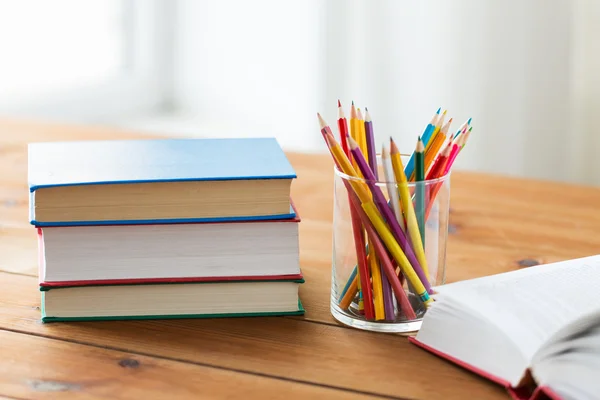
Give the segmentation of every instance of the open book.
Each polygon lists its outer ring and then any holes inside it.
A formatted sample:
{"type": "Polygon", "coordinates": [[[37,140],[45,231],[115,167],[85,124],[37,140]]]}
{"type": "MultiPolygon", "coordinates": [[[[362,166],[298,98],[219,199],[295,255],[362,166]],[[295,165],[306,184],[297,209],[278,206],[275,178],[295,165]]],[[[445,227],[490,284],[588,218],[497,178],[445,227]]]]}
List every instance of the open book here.
{"type": "Polygon", "coordinates": [[[514,399],[600,399],[600,255],[535,267],[436,287],[435,301],[425,315],[421,328],[416,337],[410,339],[413,343],[506,387],[514,399]]]}

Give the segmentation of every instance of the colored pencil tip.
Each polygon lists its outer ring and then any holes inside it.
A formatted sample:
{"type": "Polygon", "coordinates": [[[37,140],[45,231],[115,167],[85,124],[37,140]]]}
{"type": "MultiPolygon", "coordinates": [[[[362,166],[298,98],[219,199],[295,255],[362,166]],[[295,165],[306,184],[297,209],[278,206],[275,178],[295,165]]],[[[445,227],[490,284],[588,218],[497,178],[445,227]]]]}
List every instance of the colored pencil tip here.
{"type": "Polygon", "coordinates": [[[416,152],[421,153],[422,151],[423,153],[425,149],[424,146],[423,141],[422,141],[420,136],[419,136],[416,148],[416,152]]]}
{"type": "Polygon", "coordinates": [[[470,125],[472,118],[470,117],[467,122],[467,125],[470,125]]]}
{"type": "Polygon", "coordinates": [[[354,150],[358,148],[359,147],[356,141],[350,136],[348,136],[348,142],[351,149],[354,150]]]}
{"type": "Polygon", "coordinates": [[[393,154],[399,153],[399,151],[396,144],[395,143],[392,137],[390,137],[390,152],[393,154]]]}
{"type": "Polygon", "coordinates": [[[439,110],[436,111],[436,114],[440,114],[441,110],[441,107],[437,109],[439,110]]]}
{"type": "Polygon", "coordinates": [[[327,125],[327,124],[321,115],[317,111],[317,114],[319,122],[321,129],[325,128],[327,125]]]}
{"type": "Polygon", "coordinates": [[[353,105],[351,106],[354,106],[354,102],[353,99],[351,104],[353,105]]]}
{"type": "Polygon", "coordinates": [[[389,158],[390,154],[390,153],[387,147],[384,142],[384,144],[382,146],[382,158],[386,158],[385,159],[389,158]]]}
{"type": "Polygon", "coordinates": [[[338,107],[341,107],[341,103],[339,99],[338,100],[338,107]]]}
{"type": "Polygon", "coordinates": [[[444,110],[442,114],[443,115],[445,116],[447,112],[447,110],[444,110]]]}

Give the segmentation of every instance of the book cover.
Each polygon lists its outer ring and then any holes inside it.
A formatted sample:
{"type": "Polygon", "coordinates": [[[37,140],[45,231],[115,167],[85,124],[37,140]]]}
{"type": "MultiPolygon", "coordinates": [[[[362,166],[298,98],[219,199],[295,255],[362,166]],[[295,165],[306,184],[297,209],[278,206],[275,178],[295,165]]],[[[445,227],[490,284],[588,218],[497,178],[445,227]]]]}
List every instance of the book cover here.
{"type": "Polygon", "coordinates": [[[297,175],[275,138],[232,138],[230,139],[175,139],[141,140],[88,141],[30,143],[28,149],[28,182],[30,192],[47,187],[128,183],[269,179],[294,179],[297,175]]]}
{"type": "Polygon", "coordinates": [[[527,375],[517,387],[513,387],[509,382],[472,365],[429,346],[421,342],[414,337],[407,338],[410,342],[423,349],[464,369],[469,371],[505,388],[510,396],[515,400],[561,400],[560,396],[548,387],[544,386],[535,386],[530,379],[529,372],[527,375]]]}
{"type": "Polygon", "coordinates": [[[197,319],[220,318],[262,317],[285,316],[297,316],[304,315],[305,311],[300,299],[298,299],[298,310],[285,312],[272,312],[250,313],[238,313],[216,314],[193,314],[171,315],[142,315],[120,316],[86,317],[50,317],[46,316],[44,306],[44,301],[42,301],[41,311],[42,315],[41,320],[44,323],[59,322],[74,322],[97,321],[116,321],[139,320],[172,319],[197,319]]]}
{"type": "Polygon", "coordinates": [[[302,273],[298,275],[289,275],[250,277],[220,277],[198,278],[148,279],[138,279],[111,281],[82,281],[44,282],[40,282],[39,286],[39,290],[43,292],[56,289],[87,286],[112,286],[117,285],[122,286],[149,285],[176,284],[192,283],[199,284],[224,283],[249,282],[291,282],[301,284],[305,283],[302,273]]]}

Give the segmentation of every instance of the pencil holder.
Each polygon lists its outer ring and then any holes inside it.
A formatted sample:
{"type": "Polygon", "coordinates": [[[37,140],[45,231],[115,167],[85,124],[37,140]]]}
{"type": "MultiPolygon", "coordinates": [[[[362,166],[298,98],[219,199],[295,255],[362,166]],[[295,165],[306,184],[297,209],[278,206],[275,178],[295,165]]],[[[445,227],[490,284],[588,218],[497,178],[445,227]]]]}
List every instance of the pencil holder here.
{"type": "MultiPolygon", "coordinates": [[[[381,159],[378,155],[378,182],[369,182],[363,179],[349,176],[334,168],[333,246],[332,261],[331,312],[335,319],[348,326],[371,331],[405,333],[418,331],[423,317],[432,301],[433,288],[445,282],[450,189],[450,173],[434,179],[417,182],[409,181],[403,184],[396,181],[387,182],[381,159]],[[361,201],[356,194],[360,186],[365,189],[374,201],[370,202],[361,201]],[[383,197],[374,195],[374,189],[384,195],[386,203],[376,202],[383,197]],[[389,222],[390,215],[395,220],[389,222]]],[[[403,165],[407,165],[410,157],[402,156],[403,165]]]]}

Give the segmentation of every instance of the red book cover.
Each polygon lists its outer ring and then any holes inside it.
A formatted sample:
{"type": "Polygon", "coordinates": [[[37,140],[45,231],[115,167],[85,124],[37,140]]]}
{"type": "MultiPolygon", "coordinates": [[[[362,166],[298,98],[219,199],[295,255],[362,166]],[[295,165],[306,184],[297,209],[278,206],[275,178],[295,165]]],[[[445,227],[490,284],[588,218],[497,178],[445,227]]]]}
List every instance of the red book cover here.
{"type": "MultiPolygon", "coordinates": [[[[247,281],[303,281],[303,274],[285,275],[245,276],[186,277],[176,278],[125,279],[90,280],[68,281],[62,281],[46,282],[41,280],[45,261],[43,231],[47,229],[55,229],[55,227],[37,227],[38,239],[38,266],[40,281],[38,286],[50,288],[53,287],[103,285],[134,284],[182,283],[203,282],[224,282],[247,281]]],[[[180,224],[223,224],[272,223],[282,222],[287,223],[299,223],[301,220],[296,207],[290,198],[291,205],[296,213],[296,217],[291,219],[269,220],[243,221],[231,221],[225,222],[221,221],[199,222],[185,222],[180,224]]],[[[59,229],[67,229],[72,228],[69,226],[64,226],[59,229]]],[[[103,225],[102,227],[107,226],[111,225],[103,225]]]]}
{"type": "Polygon", "coordinates": [[[482,377],[495,383],[500,385],[505,388],[510,396],[515,400],[562,400],[562,398],[548,387],[544,386],[536,386],[528,370],[525,376],[519,384],[515,387],[509,382],[452,356],[442,352],[423,343],[414,337],[408,337],[410,342],[427,351],[437,356],[453,363],[482,377]]]}

